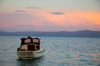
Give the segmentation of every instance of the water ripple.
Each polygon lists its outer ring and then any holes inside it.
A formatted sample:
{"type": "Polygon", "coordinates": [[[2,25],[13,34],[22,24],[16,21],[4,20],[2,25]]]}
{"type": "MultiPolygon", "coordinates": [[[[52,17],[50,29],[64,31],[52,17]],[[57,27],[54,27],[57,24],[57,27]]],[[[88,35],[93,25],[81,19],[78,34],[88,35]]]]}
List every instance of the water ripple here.
{"type": "Polygon", "coordinates": [[[16,52],[17,49],[20,45],[20,38],[24,36],[0,36],[0,66],[100,66],[100,38],[87,38],[83,37],[85,38],[80,37],[82,38],[68,37],[38,37],[41,38],[41,43],[45,48],[46,50],[43,57],[37,59],[29,60],[22,60],[18,59],[16,52]]]}

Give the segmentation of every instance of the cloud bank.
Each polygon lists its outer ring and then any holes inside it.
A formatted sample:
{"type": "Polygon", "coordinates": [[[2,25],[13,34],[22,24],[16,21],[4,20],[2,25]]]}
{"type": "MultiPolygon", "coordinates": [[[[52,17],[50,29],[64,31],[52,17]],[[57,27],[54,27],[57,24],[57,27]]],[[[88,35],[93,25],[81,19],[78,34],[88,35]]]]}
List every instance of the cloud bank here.
{"type": "Polygon", "coordinates": [[[23,30],[27,31],[25,30],[29,31],[27,30],[34,31],[69,31],[84,30],[98,30],[99,32],[100,28],[99,30],[100,26],[100,11],[82,11],[76,10],[78,11],[74,10],[62,10],[46,9],[23,9],[23,11],[20,10],[18,10],[15,12],[0,12],[0,25],[1,23],[0,28],[3,30],[11,30],[9,31],[15,30],[19,31],[23,30]],[[15,13],[17,12],[21,12],[22,13],[15,13]],[[24,11],[25,11],[24,13],[22,12],[24,11]]]}
{"type": "Polygon", "coordinates": [[[17,10],[15,11],[13,12],[24,12],[26,11],[17,10]]]}

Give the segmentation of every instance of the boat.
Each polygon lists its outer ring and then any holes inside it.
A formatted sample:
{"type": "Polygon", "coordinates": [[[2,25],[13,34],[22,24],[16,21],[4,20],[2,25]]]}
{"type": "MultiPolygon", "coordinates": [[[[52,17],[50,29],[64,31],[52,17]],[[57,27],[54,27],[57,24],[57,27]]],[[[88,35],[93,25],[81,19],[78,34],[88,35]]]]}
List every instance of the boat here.
{"type": "Polygon", "coordinates": [[[30,59],[42,57],[45,50],[41,45],[40,43],[40,39],[38,38],[33,38],[29,36],[26,38],[21,38],[21,41],[20,48],[17,49],[17,54],[20,60],[21,59],[30,59]]]}

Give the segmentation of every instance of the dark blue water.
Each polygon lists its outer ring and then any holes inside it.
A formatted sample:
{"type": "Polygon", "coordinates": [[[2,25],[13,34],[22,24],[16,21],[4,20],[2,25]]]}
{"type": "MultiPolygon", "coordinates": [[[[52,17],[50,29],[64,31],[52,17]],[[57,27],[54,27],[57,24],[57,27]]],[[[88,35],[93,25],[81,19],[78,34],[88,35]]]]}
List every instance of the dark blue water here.
{"type": "Polygon", "coordinates": [[[84,38],[86,37],[82,38],[82,37],[80,38],[76,37],[78,38],[72,37],[38,37],[41,38],[41,43],[44,47],[46,50],[43,57],[37,59],[29,60],[20,60],[17,56],[16,51],[17,49],[20,45],[20,38],[24,37],[26,36],[0,36],[0,66],[100,66],[100,38],[84,38]]]}

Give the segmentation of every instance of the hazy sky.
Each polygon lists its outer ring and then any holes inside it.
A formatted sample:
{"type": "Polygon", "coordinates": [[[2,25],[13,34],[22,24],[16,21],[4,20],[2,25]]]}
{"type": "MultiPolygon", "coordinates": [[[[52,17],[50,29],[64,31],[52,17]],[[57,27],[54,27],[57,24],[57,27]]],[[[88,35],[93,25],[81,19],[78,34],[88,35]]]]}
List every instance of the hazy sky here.
{"type": "Polygon", "coordinates": [[[100,0],[0,0],[0,31],[72,31],[85,30],[89,30],[100,31],[100,0]]]}

